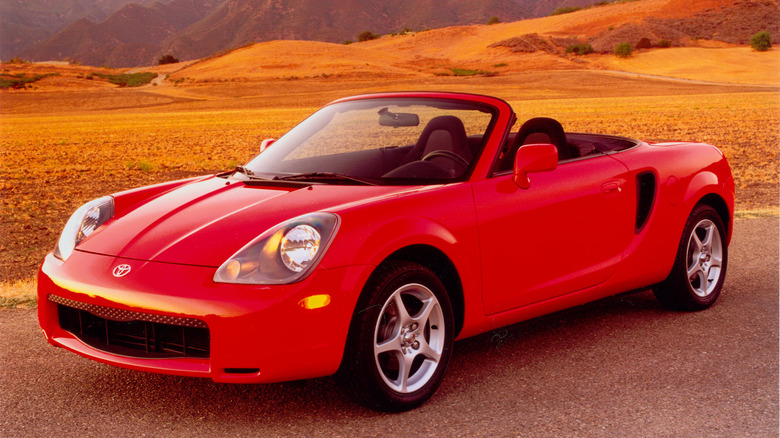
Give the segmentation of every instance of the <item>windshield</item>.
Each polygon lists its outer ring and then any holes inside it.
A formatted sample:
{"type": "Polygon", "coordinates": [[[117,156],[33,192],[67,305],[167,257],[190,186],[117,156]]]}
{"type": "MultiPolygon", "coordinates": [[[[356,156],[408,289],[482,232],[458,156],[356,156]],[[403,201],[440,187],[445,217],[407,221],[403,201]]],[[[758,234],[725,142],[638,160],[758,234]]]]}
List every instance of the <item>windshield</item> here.
{"type": "Polygon", "coordinates": [[[458,181],[466,178],[481,151],[483,140],[495,113],[492,107],[457,100],[414,98],[376,98],[342,102],[324,107],[294,128],[244,167],[253,175],[260,178],[323,181],[335,181],[334,176],[349,177],[337,179],[342,183],[349,182],[350,178],[378,184],[420,184],[458,181]]]}

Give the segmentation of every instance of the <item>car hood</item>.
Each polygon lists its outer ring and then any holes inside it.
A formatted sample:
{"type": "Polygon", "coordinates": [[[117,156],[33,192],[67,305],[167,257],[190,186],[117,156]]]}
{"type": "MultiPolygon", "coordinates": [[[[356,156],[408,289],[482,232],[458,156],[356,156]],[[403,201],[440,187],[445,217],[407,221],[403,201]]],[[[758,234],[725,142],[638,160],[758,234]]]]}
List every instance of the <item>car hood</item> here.
{"type": "Polygon", "coordinates": [[[274,225],[303,214],[319,211],[336,211],[338,206],[364,202],[369,199],[391,195],[410,188],[387,186],[350,186],[318,185],[295,187],[256,186],[218,178],[188,184],[157,197],[106,223],[101,229],[79,245],[78,250],[87,252],[139,260],[217,267],[253,239],[274,225]]]}

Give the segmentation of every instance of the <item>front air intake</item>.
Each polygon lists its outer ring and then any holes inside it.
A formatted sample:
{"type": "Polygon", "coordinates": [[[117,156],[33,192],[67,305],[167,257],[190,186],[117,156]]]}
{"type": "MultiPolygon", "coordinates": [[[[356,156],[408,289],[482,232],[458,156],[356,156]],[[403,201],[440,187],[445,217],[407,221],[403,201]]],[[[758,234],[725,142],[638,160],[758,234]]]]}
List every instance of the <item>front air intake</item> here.
{"type": "Polygon", "coordinates": [[[86,344],[99,350],[128,357],[147,358],[210,358],[210,338],[209,329],[203,321],[191,318],[168,317],[152,314],[125,311],[101,306],[96,306],[65,299],[51,294],[49,300],[58,304],[59,326],[86,344]],[[156,322],[163,320],[167,322],[156,322]]]}

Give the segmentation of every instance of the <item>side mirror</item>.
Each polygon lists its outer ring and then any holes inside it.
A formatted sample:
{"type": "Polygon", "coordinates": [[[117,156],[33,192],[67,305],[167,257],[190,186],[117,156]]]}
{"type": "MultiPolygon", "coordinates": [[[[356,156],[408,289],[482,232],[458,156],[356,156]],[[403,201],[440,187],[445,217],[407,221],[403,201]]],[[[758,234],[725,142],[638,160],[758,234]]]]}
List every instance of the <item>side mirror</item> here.
{"type": "Polygon", "coordinates": [[[531,144],[521,146],[518,150],[515,157],[513,173],[513,181],[521,188],[526,189],[530,187],[530,182],[528,174],[532,172],[538,172],[551,171],[557,168],[558,160],[558,152],[556,147],[551,144],[531,144]]]}
{"type": "Polygon", "coordinates": [[[262,152],[272,145],[275,141],[275,139],[266,139],[262,141],[260,147],[260,152],[262,152]]]}

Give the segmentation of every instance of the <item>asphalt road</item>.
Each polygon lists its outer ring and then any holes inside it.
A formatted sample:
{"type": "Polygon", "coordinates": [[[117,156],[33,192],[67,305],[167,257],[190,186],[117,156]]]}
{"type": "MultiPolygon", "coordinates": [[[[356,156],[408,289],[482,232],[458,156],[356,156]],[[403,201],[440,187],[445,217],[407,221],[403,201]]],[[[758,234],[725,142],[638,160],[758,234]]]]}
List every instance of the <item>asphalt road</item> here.
{"type": "Polygon", "coordinates": [[[165,436],[484,436],[727,437],[778,436],[778,218],[737,219],[726,286],[717,304],[704,312],[680,313],[663,310],[649,292],[615,297],[513,326],[457,343],[451,366],[439,392],[422,408],[402,414],[378,414],[354,405],[330,378],[271,385],[226,385],[200,379],[148,374],[102,365],[46,344],[39,332],[34,310],[0,310],[0,437],[165,436]]]}

